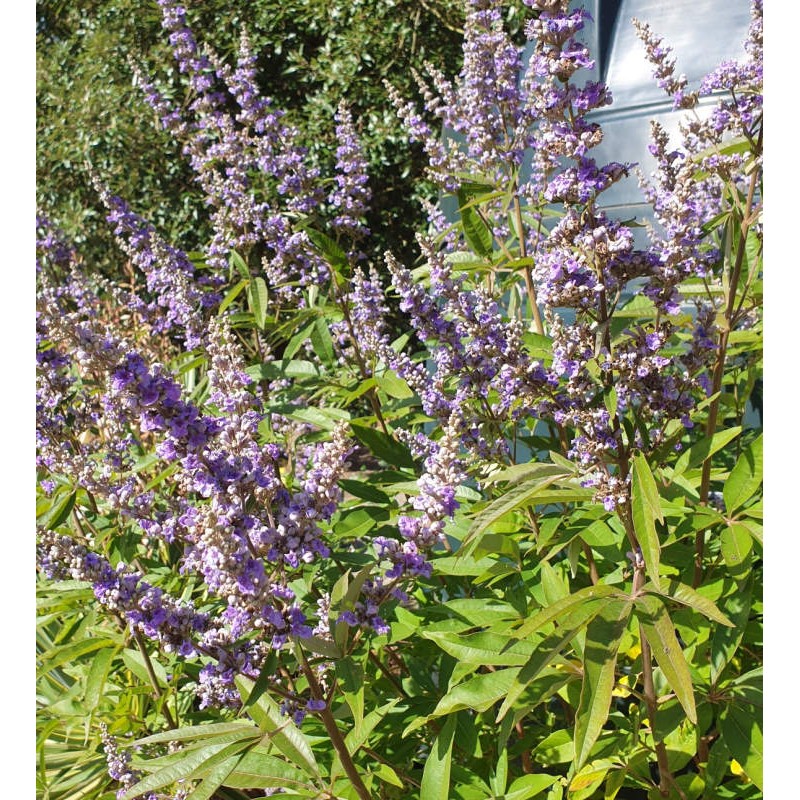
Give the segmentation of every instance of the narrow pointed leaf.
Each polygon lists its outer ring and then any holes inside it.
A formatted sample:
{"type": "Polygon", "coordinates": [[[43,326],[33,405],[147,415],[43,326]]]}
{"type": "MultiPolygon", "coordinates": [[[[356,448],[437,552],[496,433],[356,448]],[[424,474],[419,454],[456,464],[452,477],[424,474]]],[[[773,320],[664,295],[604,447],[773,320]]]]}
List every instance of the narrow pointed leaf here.
{"type": "Polygon", "coordinates": [[[713,602],[685,584],[672,580],[665,590],[659,590],[649,583],[643,587],[643,591],[648,591],[673,600],[683,605],[691,608],[703,614],[710,619],[725,626],[734,627],[734,623],[718,609],[713,602]]]}
{"type": "Polygon", "coordinates": [[[268,305],[268,293],[266,284],[263,278],[258,277],[251,279],[248,291],[249,305],[259,329],[263,329],[266,321],[268,305]]]}
{"type": "Polygon", "coordinates": [[[611,586],[603,584],[586,587],[545,608],[541,609],[534,617],[526,622],[516,632],[516,637],[522,639],[539,630],[547,624],[555,620],[560,616],[591,600],[606,598],[618,593],[618,590],[611,586]]]}
{"type": "Polygon", "coordinates": [[[524,691],[553,660],[589,621],[602,611],[607,603],[596,600],[584,603],[561,619],[558,630],[535,645],[535,651],[523,666],[510,688],[498,713],[496,721],[501,721],[524,691]]]}
{"type": "Polygon", "coordinates": [[[180,780],[190,778],[203,767],[209,768],[216,763],[223,761],[250,745],[249,741],[238,741],[233,743],[223,744],[213,744],[187,755],[176,763],[159,770],[140,781],[123,794],[120,800],[133,800],[141,795],[169,786],[180,780]]]}
{"type": "Polygon", "coordinates": [[[241,789],[288,788],[298,789],[309,788],[309,784],[303,772],[291,764],[275,756],[264,753],[260,746],[245,753],[234,769],[225,779],[224,786],[241,789]]]}
{"type": "Polygon", "coordinates": [[[216,791],[221,787],[243,757],[241,754],[236,754],[215,765],[209,772],[205,774],[202,781],[186,798],[186,800],[210,800],[216,791]]]}
{"type": "MultiPolygon", "coordinates": [[[[308,741],[292,720],[282,715],[278,706],[267,694],[262,694],[255,703],[247,708],[247,712],[264,732],[269,735],[270,740],[279,751],[289,758],[291,762],[311,775],[319,776],[319,768],[308,741]]],[[[254,686],[254,681],[240,675],[234,679],[245,704],[254,686]]]]}
{"type": "Polygon", "coordinates": [[[462,663],[499,666],[521,666],[527,661],[533,650],[531,643],[517,641],[507,636],[485,632],[468,635],[445,631],[423,631],[422,636],[435,642],[439,647],[462,663]]]}
{"type": "Polygon", "coordinates": [[[667,610],[662,601],[651,594],[636,599],[638,610],[637,615],[644,634],[650,644],[653,654],[667,681],[691,722],[697,725],[697,716],[692,682],[688,666],[667,610]]]}
{"type": "Polygon", "coordinates": [[[742,708],[732,705],[725,709],[720,716],[719,726],[721,735],[731,754],[741,765],[747,775],[759,788],[763,790],[763,734],[755,713],[746,707],[742,708]]]}
{"type": "Polygon", "coordinates": [[[137,746],[171,742],[186,742],[194,740],[207,739],[223,735],[238,734],[242,738],[258,738],[260,734],[259,729],[250,722],[213,723],[206,725],[186,726],[171,730],[163,731],[144,738],[137,741],[137,746]]]}
{"type": "Polygon", "coordinates": [[[579,704],[576,715],[574,743],[575,749],[575,767],[578,771],[585,763],[608,717],[615,680],[615,670],[619,645],[633,606],[630,601],[617,600],[612,602],[588,624],[587,628],[583,662],[584,675],[579,704]]]}
{"type": "Polygon", "coordinates": [[[724,447],[741,433],[742,428],[737,426],[717,433],[710,437],[705,437],[681,454],[674,467],[674,474],[679,475],[689,469],[697,467],[712,455],[724,447]]]}
{"type": "Polygon", "coordinates": [[[746,582],[739,583],[736,589],[729,597],[725,598],[724,605],[726,612],[734,624],[733,628],[718,628],[714,633],[711,643],[711,678],[712,684],[716,684],[725,667],[735,655],[741,643],[750,614],[752,599],[753,579],[752,574],[746,582]]]}
{"type": "Polygon", "coordinates": [[[434,742],[424,768],[420,789],[420,800],[450,800],[450,778],[453,741],[456,727],[456,717],[453,715],[448,718],[434,742]]]}
{"type": "Polygon", "coordinates": [[[723,490],[723,497],[727,514],[732,514],[753,496],[763,481],[763,436],[759,436],[756,440],[747,447],[741,454],[724,485],[723,490]]]}
{"type": "Polygon", "coordinates": [[[494,523],[510,512],[528,504],[541,492],[560,478],[564,478],[567,474],[562,467],[550,464],[541,464],[539,469],[531,476],[516,485],[481,511],[474,519],[469,531],[462,544],[462,549],[470,543],[481,533],[494,523]]]}
{"type": "Polygon", "coordinates": [[[658,589],[660,586],[659,569],[660,559],[660,543],[655,524],[656,518],[663,521],[658,490],[650,469],[644,456],[637,456],[634,460],[632,482],[632,509],[635,532],[641,548],[648,575],[658,589]]]}

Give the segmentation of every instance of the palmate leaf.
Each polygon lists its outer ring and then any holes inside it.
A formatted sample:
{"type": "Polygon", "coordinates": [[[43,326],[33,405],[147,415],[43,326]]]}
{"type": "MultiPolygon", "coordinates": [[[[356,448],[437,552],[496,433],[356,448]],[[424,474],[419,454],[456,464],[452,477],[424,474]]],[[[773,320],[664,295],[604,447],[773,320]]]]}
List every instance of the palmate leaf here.
{"type": "Polygon", "coordinates": [[[608,717],[614,684],[618,649],[632,609],[632,601],[615,600],[609,603],[587,626],[583,663],[584,674],[580,698],[575,720],[575,734],[574,738],[575,754],[574,766],[577,772],[584,765],[608,717]]]}
{"type": "Polygon", "coordinates": [[[190,780],[200,778],[213,768],[226,761],[232,756],[253,745],[254,739],[250,737],[229,743],[215,743],[187,754],[175,763],[164,767],[147,776],[133,786],[121,796],[120,800],[133,800],[141,795],[169,786],[180,780],[190,780]]]}
{"type": "Polygon", "coordinates": [[[558,629],[540,642],[534,644],[534,652],[525,663],[512,684],[497,715],[497,721],[502,720],[523,692],[589,622],[606,608],[607,602],[603,600],[595,600],[582,603],[560,617],[558,629]]]}
{"type": "Polygon", "coordinates": [[[320,773],[316,760],[307,739],[290,718],[282,716],[278,706],[266,693],[262,694],[251,705],[248,701],[255,685],[254,681],[238,674],[235,681],[243,702],[242,713],[247,713],[269,737],[274,746],[299,768],[303,769],[308,775],[319,777],[320,773]]]}

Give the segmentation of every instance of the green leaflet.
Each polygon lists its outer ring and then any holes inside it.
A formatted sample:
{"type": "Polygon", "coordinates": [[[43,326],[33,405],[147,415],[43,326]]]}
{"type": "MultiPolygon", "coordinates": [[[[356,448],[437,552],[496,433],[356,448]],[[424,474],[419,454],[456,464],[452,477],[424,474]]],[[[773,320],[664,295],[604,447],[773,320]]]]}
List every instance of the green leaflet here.
{"type": "Polygon", "coordinates": [[[268,308],[268,292],[266,284],[263,278],[256,277],[251,279],[247,289],[249,306],[250,309],[253,314],[257,327],[262,330],[265,326],[268,308]]]}
{"type": "Polygon", "coordinates": [[[533,654],[523,666],[508,692],[497,716],[497,722],[504,717],[524,691],[586,625],[606,607],[607,603],[603,600],[595,600],[583,603],[561,617],[558,629],[536,645],[533,654]]]}
{"type": "Polygon", "coordinates": [[[657,594],[665,598],[670,598],[681,604],[700,612],[712,620],[728,627],[734,627],[734,623],[723,614],[712,601],[702,595],[687,585],[673,580],[668,583],[667,590],[659,590],[651,583],[645,584],[642,591],[657,594]]]}
{"type": "Polygon", "coordinates": [[[682,453],[674,467],[674,474],[679,475],[692,468],[697,467],[712,455],[724,447],[741,433],[742,428],[737,426],[726,430],[720,431],[709,437],[705,437],[682,453]]]}
{"type": "Polygon", "coordinates": [[[305,736],[290,719],[281,715],[278,705],[265,693],[259,696],[255,703],[248,705],[248,700],[255,684],[249,678],[239,675],[234,679],[243,701],[243,712],[249,714],[279,751],[285,755],[290,761],[310,775],[319,776],[319,768],[310,746],[305,736]]]}
{"type": "Polygon", "coordinates": [[[441,731],[432,744],[431,751],[425,764],[420,789],[420,800],[450,800],[450,781],[451,761],[453,742],[456,725],[456,716],[450,716],[445,723],[441,731]]]}
{"type": "Polygon", "coordinates": [[[547,624],[553,621],[577,607],[591,600],[607,598],[620,593],[614,587],[603,584],[586,587],[539,611],[536,615],[521,626],[516,632],[517,638],[524,638],[539,630],[547,624]]]}
{"type": "Polygon", "coordinates": [[[488,632],[481,632],[468,635],[443,631],[427,631],[423,629],[422,636],[433,641],[443,650],[461,662],[479,665],[508,666],[521,666],[527,661],[534,649],[533,645],[527,642],[516,641],[510,637],[488,632]]]}
{"type": "Polygon", "coordinates": [[[655,524],[656,519],[663,521],[663,517],[658,490],[651,471],[645,457],[640,455],[634,458],[632,478],[632,495],[631,502],[634,526],[645,563],[648,575],[655,585],[660,588],[659,568],[660,560],[660,543],[655,524]]]}
{"type": "Polygon", "coordinates": [[[666,608],[661,600],[652,595],[646,595],[636,599],[637,615],[643,632],[651,646],[652,652],[670,687],[675,693],[688,718],[693,724],[697,724],[697,716],[692,682],[687,663],[675,633],[673,625],[666,608]]]}
{"type": "Polygon", "coordinates": [[[492,248],[493,235],[478,211],[471,197],[462,187],[458,192],[458,201],[464,235],[473,252],[484,258],[491,258],[492,248]]]}
{"type": "Polygon", "coordinates": [[[568,473],[561,467],[557,465],[544,463],[535,465],[538,469],[529,471],[528,477],[511,488],[476,515],[468,533],[462,543],[462,551],[491,525],[513,510],[529,504],[538,494],[561,478],[567,477],[568,473]]]}
{"type": "Polygon", "coordinates": [[[261,747],[257,746],[243,755],[233,769],[224,780],[224,785],[233,788],[291,788],[295,789],[310,788],[307,778],[302,771],[284,760],[268,754],[261,747]]]}
{"type": "Polygon", "coordinates": [[[632,602],[617,600],[609,603],[587,626],[583,663],[584,675],[579,703],[576,715],[574,743],[575,749],[574,769],[579,770],[586,762],[593,746],[608,717],[612,693],[615,681],[615,670],[619,645],[631,612],[632,602]]]}
{"type": "Polygon", "coordinates": [[[373,454],[385,461],[389,466],[405,468],[414,468],[415,462],[409,450],[405,445],[386,434],[361,423],[351,422],[351,428],[356,438],[371,450],[373,454]]]}
{"type": "Polygon", "coordinates": [[[724,485],[723,490],[723,496],[727,513],[731,515],[748,501],[757,491],[763,480],[763,435],[754,440],[741,454],[724,485]]]}
{"type": "Polygon", "coordinates": [[[719,723],[721,735],[730,752],[742,766],[748,776],[759,788],[763,789],[763,735],[758,712],[753,707],[745,706],[730,705],[720,713],[719,723]]]}
{"type": "Polygon", "coordinates": [[[208,769],[224,761],[233,755],[251,746],[253,742],[252,738],[248,738],[230,743],[215,743],[186,755],[182,758],[178,762],[162,768],[144,778],[124,793],[121,800],[133,800],[143,794],[157,790],[171,785],[179,780],[192,778],[199,775],[201,769],[208,769]]]}

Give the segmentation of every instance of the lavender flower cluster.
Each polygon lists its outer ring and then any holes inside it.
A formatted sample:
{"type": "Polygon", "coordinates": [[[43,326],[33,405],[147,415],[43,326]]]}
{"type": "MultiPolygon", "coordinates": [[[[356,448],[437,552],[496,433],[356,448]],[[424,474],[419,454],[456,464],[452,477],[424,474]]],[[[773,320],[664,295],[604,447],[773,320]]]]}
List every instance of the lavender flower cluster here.
{"type": "MultiPolygon", "coordinates": [[[[257,677],[270,657],[311,636],[330,641],[335,621],[387,633],[386,604],[407,599],[409,587],[432,576],[431,552],[446,541],[447,523],[458,511],[457,489],[472,475],[513,462],[515,438],[548,424],[606,511],[625,511],[630,501],[629,458],[665,442],[670,425],[691,426],[695,404],[710,388],[709,366],[719,348],[714,301],[699,305],[688,323],[681,288],[687,281],[714,281],[720,255],[708,242],[704,225],[717,212],[722,188],[754,166],[730,140],[761,144],[761,2],[755,1],[745,63],[722,65],[693,92],[675,71],[669,50],[647,26],[636,23],[659,82],[679,108],[690,111],[678,150],[657,124],[652,131],[656,172],[641,180],[658,224],[645,248],[637,248],[630,228],[602,209],[603,193],[635,165],[596,162],[591,153],[603,132],[590,113],[612,102],[607,86],[578,78],[593,62],[579,36],[588,15],[565,0],[525,0],[535,13],[525,30],[535,45],[527,68],[503,27],[499,0],[469,0],[463,70],[452,82],[431,66],[421,84],[425,114],[392,92],[409,136],[425,146],[432,175],[443,190],[457,194],[471,174],[487,192],[474,213],[491,235],[490,252],[470,275],[459,271],[470,237],[431,207],[432,235],[419,237],[424,269],[413,272],[387,252],[385,259],[397,303],[417,341],[407,352],[392,341],[388,304],[377,269],[359,264],[369,192],[365,159],[346,107],[337,110],[337,173],[327,189],[279,111],[256,87],[255,58],[245,38],[235,68],[202,51],[187,23],[185,9],[172,0],[158,0],[179,68],[191,89],[187,114],[172,106],[148,79],[139,79],[165,127],[182,141],[211,211],[214,234],[207,251],[210,278],[98,182],[97,188],[129,258],[145,277],[147,300],[131,299],[89,280],[71,248],[47,220],[37,220],[37,467],[45,493],[61,482],[83,488],[119,526],[138,532],[143,549],[167,545],[180,553],[179,570],[199,577],[207,607],[182,602],[143,580],[141,569],[109,563],[90,536],[70,538],[58,530],[40,530],[38,560],[45,576],[89,581],[100,605],[167,651],[202,661],[197,691],[201,707],[238,704],[235,676],[257,677]],[[324,212],[353,274],[327,288],[342,314],[329,328],[343,358],[352,352],[364,380],[392,371],[410,386],[432,426],[392,432],[425,464],[409,507],[396,517],[396,536],[378,535],[369,543],[377,560],[356,601],[336,618],[325,585],[298,596],[298,579],[333,563],[328,527],[343,497],[339,486],[352,448],[345,425],[336,426],[325,441],[290,454],[287,430],[262,387],[254,381],[228,317],[214,314],[231,251],[251,256],[277,303],[302,304],[304,287],[325,285],[330,269],[302,225],[324,212]],[[205,358],[207,393],[190,396],[165,362],[177,343],[205,358]],[[621,331],[611,323],[633,284],[650,311],[621,331]],[[146,488],[136,461],[149,452],[168,473],[168,490],[146,488]],[[137,340],[107,309],[125,307],[146,333],[137,340]],[[699,99],[712,92],[719,101],[704,117],[698,111],[699,99]],[[430,118],[464,138],[440,137],[430,118]],[[519,178],[526,153],[533,157],[529,178],[519,178]],[[162,351],[154,341],[172,338],[162,351]]],[[[270,684],[295,722],[328,707],[318,695],[309,698],[287,672],[270,684]]],[[[110,773],[126,787],[134,780],[126,760],[105,736],[110,773]]]]}
{"type": "MultiPolygon", "coordinates": [[[[546,365],[528,358],[521,322],[504,317],[486,289],[450,272],[462,245],[445,236],[441,251],[422,243],[431,282],[426,289],[388,255],[387,260],[402,307],[436,368],[432,377],[422,374],[375,336],[368,340],[377,358],[405,377],[421,396],[425,412],[442,422],[455,407],[470,417],[465,432],[502,428],[510,422],[548,420],[573,433],[567,452],[609,511],[629,500],[629,484],[623,462],[630,449],[658,446],[671,419],[689,426],[696,396],[710,385],[708,367],[714,355],[712,309],[700,306],[693,338],[684,346],[676,344],[673,321],[683,302],[678,288],[684,280],[710,277],[719,255],[706,241],[703,226],[718,210],[721,182],[742,172],[744,156],[719,152],[724,139],[740,134],[754,141],[760,121],[760,2],[754,5],[754,20],[746,48],[751,59],[741,66],[724,65],[703,82],[697,94],[688,91],[685,79],[676,76],[669,52],[644,24],[637,23],[661,85],[673,96],[676,108],[693,108],[700,94],[726,89],[734,100],[721,102],[706,121],[696,117],[686,123],[683,151],[670,151],[664,131],[655,126],[652,151],[659,163],[654,182],[644,190],[661,228],[646,249],[636,249],[631,230],[601,209],[602,193],[632,170],[631,164],[597,164],[588,152],[602,140],[602,129],[588,114],[612,101],[607,87],[595,81],[575,82],[581,71],[593,65],[587,49],[577,37],[588,15],[557,0],[525,0],[537,13],[525,29],[535,46],[528,67],[518,82],[508,76],[521,73],[518,55],[501,29],[499,2],[475,0],[469,4],[464,66],[454,85],[432,70],[434,89],[421,81],[426,110],[466,137],[465,145],[439,138],[411,104],[394,97],[410,137],[425,144],[433,173],[444,189],[455,193],[466,174],[479,175],[503,197],[484,204],[484,218],[492,220],[493,248],[500,256],[510,223],[497,223],[499,203],[508,213],[517,202],[531,224],[525,232],[521,213],[515,224],[521,262],[532,261],[525,288],[507,280],[504,289],[527,298],[528,311],[536,320],[543,305],[543,321],[537,328],[552,339],[553,362],[546,365]],[[612,337],[609,323],[633,280],[657,310],[654,321],[612,337]],[[629,413],[648,425],[650,441],[628,436],[619,421],[629,413]],[[533,152],[530,180],[519,186],[517,175],[522,151],[533,152]],[[561,208],[561,220],[547,228],[543,223],[544,211],[561,208]],[[698,157],[701,152],[710,178],[697,182],[698,157]],[[615,398],[613,412],[606,401],[613,388],[615,398]]],[[[462,436],[462,443],[482,459],[491,454],[486,442],[498,436],[462,436]]],[[[375,290],[362,281],[356,288],[355,302],[364,308],[363,289],[375,290]]]]}
{"type": "MultiPolygon", "coordinates": [[[[212,319],[208,329],[210,404],[219,416],[210,415],[182,397],[181,387],[161,364],[149,365],[143,356],[93,318],[68,308],[56,292],[43,290],[38,320],[47,332],[50,356],[41,363],[42,395],[40,421],[40,465],[53,473],[69,477],[138,525],[146,536],[184,545],[183,569],[198,572],[211,593],[223,600],[226,607],[206,626],[198,648],[215,659],[202,670],[200,692],[204,702],[237,702],[232,680],[237,672],[254,675],[271,648],[281,648],[291,636],[310,636],[312,631],[288,584],[293,573],[329,552],[319,526],[331,518],[340,497],[337,480],[345,466],[349,444],[342,427],[313,453],[301,487],[294,491],[283,485],[279,468],[280,446],[260,443],[258,429],[266,417],[258,395],[248,390],[251,381],[224,321],[212,319]],[[131,471],[130,447],[154,439],[158,457],[176,467],[173,477],[175,491],[164,499],[142,490],[131,471]],[[108,449],[108,440],[116,441],[116,456],[99,463],[84,449],[74,449],[76,417],[52,412],[70,403],[83,411],[86,430],[97,430],[95,453],[108,449]],[[81,384],[78,396],[65,397],[76,379],[66,376],[69,367],[84,376],[105,376],[106,390],[98,400],[81,384]],[[254,629],[261,633],[258,642],[245,638],[254,629]]],[[[88,578],[104,598],[111,577],[102,572],[88,578]]],[[[161,641],[151,624],[143,633],[161,641]]],[[[142,598],[136,593],[130,600],[135,606],[142,598]]],[[[59,563],[57,557],[48,557],[47,565],[59,563]]],[[[185,644],[180,653],[190,654],[185,644]]]]}

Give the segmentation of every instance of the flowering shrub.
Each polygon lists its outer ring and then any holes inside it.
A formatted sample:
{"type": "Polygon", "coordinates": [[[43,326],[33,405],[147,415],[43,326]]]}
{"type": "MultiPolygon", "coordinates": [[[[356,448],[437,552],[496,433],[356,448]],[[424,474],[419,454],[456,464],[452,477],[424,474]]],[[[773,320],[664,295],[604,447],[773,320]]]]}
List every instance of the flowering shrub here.
{"type": "Polygon", "coordinates": [[[426,114],[390,89],[408,136],[428,153],[430,176],[459,203],[456,223],[431,206],[428,231],[419,235],[421,266],[411,269],[386,253],[391,292],[364,253],[370,192],[365,157],[346,105],[337,110],[336,170],[328,177],[309,165],[297,131],[256,87],[254,58],[245,40],[233,66],[200,45],[175,0],[158,0],[187,95],[180,103],[141,72],[138,81],[166,130],[180,142],[208,206],[211,240],[195,254],[174,247],[95,175],[95,185],[119,241],[142,280],[139,291],[101,282],[47,219],[38,219],[37,416],[39,488],[41,782],[51,796],[178,798],[247,797],[435,798],[760,797],[762,785],[760,705],[761,437],[745,413],[761,370],[761,3],[754,3],[745,62],[723,64],[693,91],[675,71],[670,51],[643,22],[635,22],[659,84],[686,113],[679,144],[653,124],[654,173],[638,176],[655,221],[637,243],[632,226],[603,209],[603,192],[639,168],[592,158],[603,131],[590,112],[613,101],[607,86],[580,78],[593,61],[579,37],[588,15],[563,0],[527,0],[533,53],[527,66],[502,26],[498,1],[469,1],[462,72],[452,81],[434,67],[418,79],[426,114]]]}

